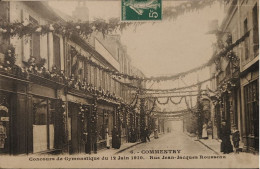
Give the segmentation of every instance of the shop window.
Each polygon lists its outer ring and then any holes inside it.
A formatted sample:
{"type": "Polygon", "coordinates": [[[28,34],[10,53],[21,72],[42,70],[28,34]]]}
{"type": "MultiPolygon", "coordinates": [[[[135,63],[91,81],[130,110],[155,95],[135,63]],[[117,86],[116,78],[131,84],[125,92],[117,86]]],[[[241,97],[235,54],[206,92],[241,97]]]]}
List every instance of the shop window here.
{"type": "Polygon", "coordinates": [[[35,97],[33,99],[33,153],[38,152],[45,151],[49,149],[53,149],[54,147],[54,113],[55,115],[54,101],[43,98],[39,98],[35,97]]]}
{"type": "Polygon", "coordinates": [[[98,112],[97,128],[98,134],[98,141],[106,139],[105,138],[105,131],[104,116],[104,111],[101,109],[99,109],[98,112]]]}
{"type": "Polygon", "coordinates": [[[245,101],[245,109],[247,125],[247,131],[248,135],[250,135],[258,137],[259,135],[259,131],[258,127],[259,121],[259,108],[258,97],[259,93],[258,84],[259,83],[258,80],[257,80],[250,83],[244,87],[245,101]]]}

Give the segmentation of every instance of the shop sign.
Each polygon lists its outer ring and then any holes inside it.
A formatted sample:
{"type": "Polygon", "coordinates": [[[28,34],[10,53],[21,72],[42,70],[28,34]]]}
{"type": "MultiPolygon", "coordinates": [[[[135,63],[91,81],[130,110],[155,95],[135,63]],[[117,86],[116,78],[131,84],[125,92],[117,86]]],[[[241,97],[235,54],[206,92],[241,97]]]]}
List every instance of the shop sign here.
{"type": "Polygon", "coordinates": [[[0,121],[9,121],[9,117],[2,117],[1,116],[0,121]]]}

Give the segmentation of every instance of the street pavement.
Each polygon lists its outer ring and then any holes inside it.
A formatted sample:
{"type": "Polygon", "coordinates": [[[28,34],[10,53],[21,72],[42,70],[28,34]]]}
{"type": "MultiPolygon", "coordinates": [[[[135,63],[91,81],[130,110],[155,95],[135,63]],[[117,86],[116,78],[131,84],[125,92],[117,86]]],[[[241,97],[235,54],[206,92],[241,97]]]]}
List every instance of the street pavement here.
{"type": "Polygon", "coordinates": [[[238,168],[258,168],[259,163],[258,160],[259,155],[255,155],[248,153],[244,153],[236,154],[232,153],[228,154],[224,154],[207,146],[196,139],[195,139],[180,131],[172,131],[171,133],[167,133],[159,135],[159,139],[151,138],[151,142],[141,143],[126,143],[122,145],[120,149],[110,149],[97,153],[102,156],[108,156],[111,161],[109,161],[109,164],[117,168],[123,167],[154,168],[184,168],[182,167],[191,168],[238,168]]]}
{"type": "Polygon", "coordinates": [[[199,155],[197,154],[204,155],[215,155],[214,151],[211,150],[206,147],[199,142],[191,138],[182,132],[176,131],[172,131],[171,133],[167,133],[163,134],[157,139],[152,139],[151,142],[142,143],[135,146],[120,153],[117,154],[121,155],[138,154],[148,154],[146,153],[147,151],[145,150],[180,150],[181,152],[175,154],[188,155],[199,155]]]}

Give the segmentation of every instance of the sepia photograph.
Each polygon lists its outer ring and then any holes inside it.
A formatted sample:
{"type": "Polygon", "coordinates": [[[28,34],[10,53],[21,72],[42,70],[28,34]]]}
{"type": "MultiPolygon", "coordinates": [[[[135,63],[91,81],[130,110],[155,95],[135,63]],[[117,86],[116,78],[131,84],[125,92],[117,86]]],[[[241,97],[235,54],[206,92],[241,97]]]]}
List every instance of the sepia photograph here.
{"type": "Polygon", "coordinates": [[[259,0],[30,0],[0,0],[0,168],[259,168],[259,0]]]}

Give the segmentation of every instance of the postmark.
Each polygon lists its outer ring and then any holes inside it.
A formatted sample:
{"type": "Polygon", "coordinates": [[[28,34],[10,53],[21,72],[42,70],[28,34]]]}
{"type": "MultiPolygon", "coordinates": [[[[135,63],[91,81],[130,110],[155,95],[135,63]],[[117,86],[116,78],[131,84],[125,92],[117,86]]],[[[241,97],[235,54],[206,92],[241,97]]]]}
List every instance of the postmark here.
{"type": "Polygon", "coordinates": [[[121,15],[122,21],[141,21],[158,20],[162,20],[162,0],[122,0],[121,3],[121,11],[122,17],[121,15]]]}

